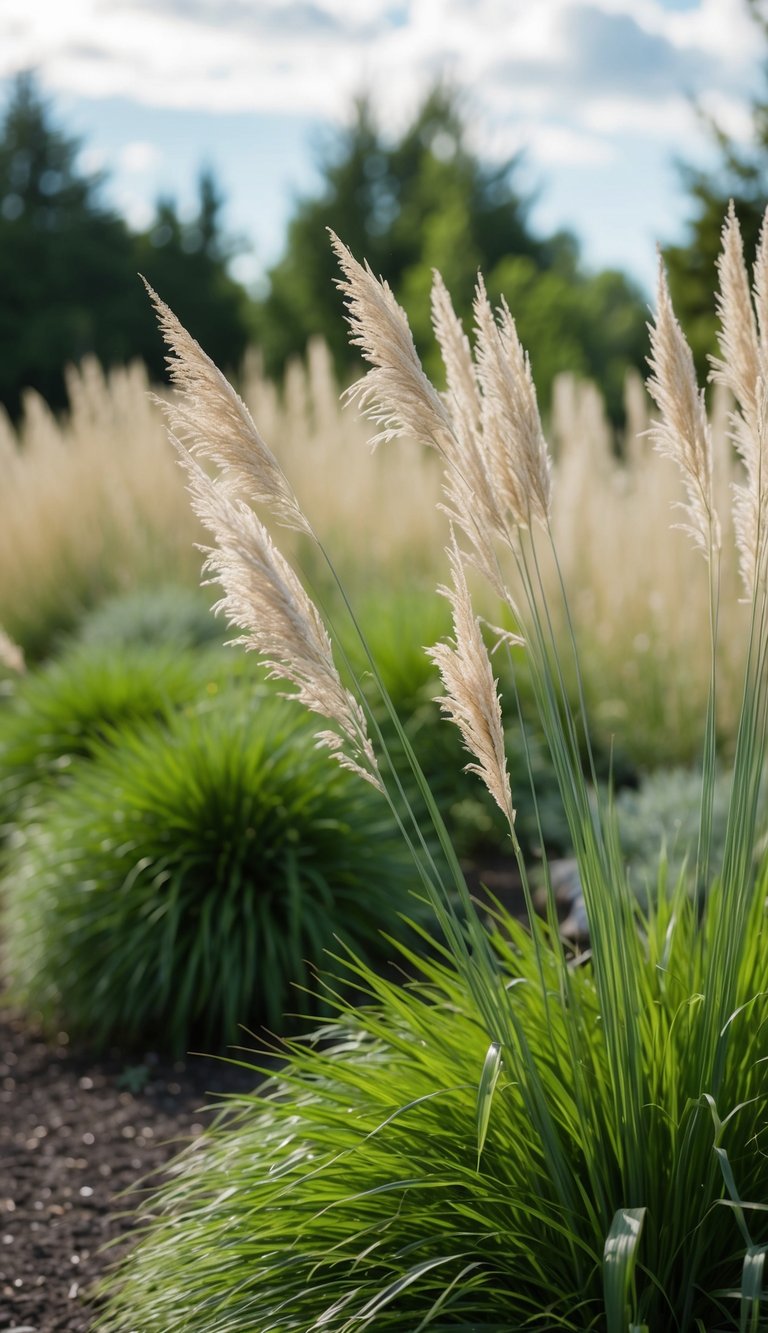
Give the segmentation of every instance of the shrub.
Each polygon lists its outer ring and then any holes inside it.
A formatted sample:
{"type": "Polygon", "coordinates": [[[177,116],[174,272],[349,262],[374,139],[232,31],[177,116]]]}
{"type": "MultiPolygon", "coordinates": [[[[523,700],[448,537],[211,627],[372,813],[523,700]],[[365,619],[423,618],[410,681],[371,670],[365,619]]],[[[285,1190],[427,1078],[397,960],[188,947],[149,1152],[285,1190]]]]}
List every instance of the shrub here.
{"type": "MultiPolygon", "coordinates": [[[[467,568],[480,569],[523,633],[536,701],[571,834],[590,929],[591,954],[574,966],[559,939],[551,891],[545,927],[530,913],[530,934],[503,917],[489,940],[471,905],[437,809],[424,792],[446,862],[417,856],[417,866],[444,938],[440,963],[421,967],[427,989],[400,992],[351,963],[376,999],[359,1017],[343,1009],[338,1031],[293,1048],[282,1080],[199,1147],[149,1209],[147,1236],[114,1283],[109,1330],[321,1329],[336,1333],[365,1329],[599,1330],[603,1333],[706,1333],[768,1329],[763,1270],[768,1249],[768,1157],[765,1152],[766,874],[754,874],[759,798],[768,723],[768,470],[764,368],[768,362],[768,220],[750,285],[734,214],[725,224],[720,273],[721,359],[715,373],[737,400],[733,429],[743,466],[733,525],[749,610],[744,677],[722,861],[715,864],[716,716],[721,527],[715,502],[711,434],[690,355],[661,274],[651,356],[656,448],[672,457],[683,477],[683,521],[704,559],[710,650],[695,883],[712,884],[706,898],[691,900],[682,881],[640,911],[627,878],[610,794],[591,790],[580,765],[583,747],[590,762],[579,657],[566,597],[557,607],[569,632],[560,643],[549,598],[559,585],[550,518],[550,468],[530,368],[507,307],[495,313],[478,283],[474,356],[438,277],[432,294],[435,329],[446,365],[447,393],[439,395],[423,374],[405,318],[388,289],[337,243],[353,336],[373,367],[356,391],[384,438],[406,431],[433,445],[442,459],[450,539],[452,638],[430,650],[443,682],[443,709],[458,726],[473,767],[507,818],[524,890],[530,893],[515,824],[498,694],[467,581],[467,568]],[[555,584],[542,577],[543,558],[554,558],[555,584]]],[[[229,618],[332,730],[321,735],[338,760],[390,797],[388,767],[369,742],[368,720],[342,688],[316,608],[251,509],[233,493],[232,480],[311,540],[314,535],[268,448],[169,311],[160,307],[195,453],[182,452],[195,508],[217,540],[208,566],[223,583],[229,618]],[[198,466],[200,453],[224,470],[215,478],[198,466]]],[[[405,834],[418,846],[418,831],[403,820],[405,834]]]]}
{"type": "Polygon", "coordinates": [[[286,1008],[312,1011],[312,998],[291,992],[291,983],[307,984],[324,951],[337,936],[374,955],[386,948],[379,934],[383,926],[395,927],[398,907],[403,905],[408,866],[377,794],[341,771],[330,774],[305,725],[281,701],[260,699],[245,707],[241,693],[229,690],[205,710],[175,713],[166,722],[113,734],[110,746],[93,747],[90,764],[79,767],[67,788],[51,794],[37,821],[24,829],[10,858],[3,885],[6,902],[6,969],[17,1000],[91,1045],[148,1043],[182,1049],[193,1039],[218,1044],[236,1037],[239,1023],[280,1023],[286,1008]]]}

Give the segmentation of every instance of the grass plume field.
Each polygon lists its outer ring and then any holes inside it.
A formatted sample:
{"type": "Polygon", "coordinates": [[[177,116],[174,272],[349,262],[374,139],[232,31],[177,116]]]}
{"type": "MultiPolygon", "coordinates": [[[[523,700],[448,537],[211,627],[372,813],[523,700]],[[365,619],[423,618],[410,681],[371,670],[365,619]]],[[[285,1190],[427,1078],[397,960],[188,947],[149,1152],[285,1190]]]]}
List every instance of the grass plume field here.
{"type": "MultiPolygon", "coordinates": [[[[644,911],[628,881],[611,798],[584,777],[581,751],[589,746],[577,640],[558,572],[551,461],[528,361],[506,304],[494,311],[479,280],[470,345],[438,274],[432,294],[433,323],[446,367],[447,390],[440,394],[423,373],[404,314],[387,287],[335,240],[352,338],[371,367],[353,391],[385,449],[399,433],[420,440],[437,455],[450,527],[443,594],[451,611],[451,634],[429,650],[442,681],[441,707],[461,735],[473,771],[505,818],[525,893],[530,896],[505,748],[502,706],[486,641],[524,654],[577,860],[590,930],[591,954],[573,963],[559,936],[551,887],[546,922],[529,910],[528,929],[503,914],[488,933],[475,912],[436,806],[422,787],[439,853],[402,806],[382,739],[362,691],[342,685],[319,611],[257,514],[263,509],[324,550],[269,446],[231,390],[164,305],[157,303],[181,397],[170,415],[194,510],[212,536],[206,570],[222,584],[225,615],[313,717],[326,756],[381,792],[400,826],[434,919],[433,952],[423,961],[423,932],[402,952],[418,978],[400,989],[340,950],[337,971],[354,975],[370,1002],[356,1009],[338,999],[335,1019],[307,1040],[287,1043],[285,1069],[179,1161],[145,1208],[145,1233],[110,1281],[100,1327],[107,1333],[357,1332],[362,1329],[602,1333],[764,1333],[768,1326],[764,1271],[768,1242],[766,911],[766,875],[754,866],[768,709],[768,220],[750,281],[733,212],[724,223],[718,302],[722,354],[713,369],[736,403],[729,425],[743,466],[731,518],[745,599],[744,669],[722,853],[714,836],[719,649],[726,603],[721,572],[724,527],[711,430],[687,345],[660,270],[650,358],[654,446],[677,468],[682,486],[679,515],[703,586],[708,668],[695,879],[710,886],[700,900],[662,876],[644,911]],[[481,620],[472,601],[470,570],[512,617],[523,642],[481,620]],[[545,554],[555,571],[555,587],[542,576],[545,554]]],[[[420,764],[398,732],[418,783],[420,764]]]]}
{"type": "MultiPolygon", "coordinates": [[[[637,381],[627,384],[627,430],[619,457],[595,388],[563,377],[556,386],[550,429],[553,452],[552,520],[574,624],[584,646],[582,668],[584,690],[598,738],[628,752],[635,764],[690,763],[696,756],[697,725],[707,697],[706,592],[695,575],[695,553],[682,548],[667,523],[667,504],[681,496],[676,470],[637,436],[650,426],[649,399],[637,381]]],[[[0,568],[0,626],[31,662],[48,654],[88,610],[110,595],[157,587],[159,581],[194,588],[198,569],[194,543],[202,538],[165,435],[159,403],[150,400],[141,366],[105,375],[92,361],[69,373],[70,409],[59,420],[31,393],[18,431],[0,421],[0,568]]],[[[305,363],[294,363],[280,387],[263,378],[255,352],[247,359],[239,389],[335,559],[351,595],[386,600],[388,593],[430,596],[447,530],[437,506],[441,482],[436,460],[410,440],[398,440],[368,456],[366,423],[340,403],[326,348],[313,343],[305,363]]],[[[726,522],[723,540],[718,740],[726,754],[734,745],[746,610],[738,603],[736,555],[726,522]]],[[[718,491],[724,496],[741,465],[728,444],[726,390],[716,386],[713,431],[718,491]]],[[[288,532],[282,546],[333,606],[334,595],[322,561],[304,535],[288,532]]],[[[568,628],[557,620],[557,570],[542,570],[562,641],[568,628]]]]}

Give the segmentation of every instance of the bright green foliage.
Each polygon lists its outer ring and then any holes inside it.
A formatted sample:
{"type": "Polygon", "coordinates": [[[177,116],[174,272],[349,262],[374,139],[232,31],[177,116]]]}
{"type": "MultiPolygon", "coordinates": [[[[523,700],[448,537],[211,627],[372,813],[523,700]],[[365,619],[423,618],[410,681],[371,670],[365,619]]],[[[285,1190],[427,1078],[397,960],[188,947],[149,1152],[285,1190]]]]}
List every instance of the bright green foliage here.
{"type": "Polygon", "coordinates": [[[17,999],[91,1045],[151,1043],[181,1049],[198,1040],[210,1045],[236,1039],[239,1024],[282,1024],[285,1011],[312,1012],[313,997],[293,992],[291,984],[307,983],[336,935],[368,954],[382,951],[381,928],[395,928],[412,872],[378,792],[333,766],[316,747],[312,730],[287,704],[230,691],[204,710],[175,713],[167,722],[111,735],[111,746],[99,748],[19,836],[5,875],[7,970],[17,999]]]}
{"type": "Polygon", "coordinates": [[[121,724],[166,716],[173,709],[188,705],[201,696],[216,690],[229,673],[219,654],[209,657],[146,646],[130,648],[77,649],[22,679],[0,714],[0,826],[14,820],[32,787],[67,780],[77,759],[90,753],[121,724]]]}
{"type": "Polygon", "coordinates": [[[377,123],[369,103],[360,102],[352,125],[323,164],[321,191],[301,201],[289,226],[285,255],[269,273],[270,293],[256,313],[256,330],[269,373],[279,373],[291,355],[301,355],[310,336],[321,333],[332,349],[340,373],[353,367],[338,304],[328,299],[336,273],[332,253],[317,240],[329,226],[356,252],[365,255],[374,272],[388,281],[409,314],[416,342],[429,370],[441,374],[429,321],[429,293],[434,267],[440,270],[467,328],[471,327],[472,296],[478,268],[483,270],[492,297],[505,290],[522,338],[530,353],[541,397],[547,402],[553,378],[559,371],[574,370],[598,381],[606,395],[612,417],[620,415],[622,382],[627,365],[643,366],[646,314],[640,292],[619,272],[586,275],[580,264],[575,238],[563,232],[542,240],[534,235],[527,218],[528,202],[514,185],[514,162],[493,166],[479,160],[467,143],[466,115],[456,94],[445,86],[435,87],[400,137],[391,141],[377,123]]]}
{"type": "MultiPolygon", "coordinates": [[[[603,1258],[615,1215],[646,1208],[635,1255],[633,1321],[655,1331],[737,1328],[741,1277],[739,1226],[715,1148],[724,1150],[740,1195],[751,1203],[765,1201],[768,1167],[762,1144],[767,1075],[760,1032],[768,1007],[761,995],[730,1024],[718,1124],[703,1097],[700,986],[717,982],[706,970],[707,947],[690,906],[680,896],[650,920],[647,939],[628,931],[622,962],[631,960],[640,1020],[628,1036],[644,1075],[638,1125],[625,1123],[593,975],[588,965],[562,971],[541,927],[534,934],[503,917],[492,943],[499,963],[498,1018],[515,1033],[503,1054],[489,1108],[483,1098],[482,1155],[478,1166],[478,1093],[488,1059],[487,1027],[452,959],[427,963],[407,955],[421,983],[403,990],[353,965],[373,1004],[366,1010],[345,1009],[319,1042],[293,1043],[284,1072],[253,1097],[238,1099],[208,1142],[179,1161],[172,1180],[147,1207],[147,1234],[122,1274],[103,1333],[141,1328],[143,1333],[245,1333],[273,1327],[350,1333],[358,1328],[500,1330],[605,1330],[610,1291],[629,1303],[631,1268],[615,1273],[603,1258]]],[[[752,929],[741,952],[739,1000],[760,992],[765,940],[764,881],[753,895],[752,929]]],[[[755,1245],[768,1239],[765,1215],[744,1204],[744,1215],[755,1245]]],[[[626,1333],[628,1321],[614,1320],[609,1328],[626,1333]]]]}

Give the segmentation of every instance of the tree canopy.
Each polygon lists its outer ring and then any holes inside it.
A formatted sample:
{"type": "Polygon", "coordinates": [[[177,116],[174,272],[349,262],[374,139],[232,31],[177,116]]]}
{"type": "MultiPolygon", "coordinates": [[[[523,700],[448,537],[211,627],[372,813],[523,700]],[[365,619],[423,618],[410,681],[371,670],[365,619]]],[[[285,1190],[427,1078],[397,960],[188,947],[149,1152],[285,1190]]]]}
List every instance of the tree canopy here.
{"type": "Polygon", "coordinates": [[[0,402],[15,415],[23,388],[34,387],[55,407],[64,404],[63,367],[93,352],[106,366],[142,357],[157,376],[163,369],[162,345],[138,274],[141,270],[222,365],[234,365],[240,360],[248,337],[244,293],[226,272],[229,254],[221,229],[221,198],[211,173],[202,173],[199,185],[199,213],[191,224],[180,223],[172,200],[159,201],[155,220],[147,233],[136,235],[102,200],[103,177],[85,172],[79,164],[80,141],[56,128],[50,107],[37,90],[34,78],[27,72],[16,79],[0,131],[0,402]]]}
{"type": "Polygon", "coordinates": [[[554,375],[567,368],[599,380],[615,415],[620,411],[623,375],[628,364],[642,365],[646,342],[644,304],[640,292],[619,272],[591,275],[582,268],[575,238],[563,232],[547,237],[536,236],[529,223],[530,200],[516,187],[517,160],[489,166],[471,150],[459,100],[453,90],[441,85],[431,90],[409,127],[392,139],[380,129],[368,100],[357,101],[353,121],[324,160],[319,193],[300,202],[290,223],[284,255],[269,273],[269,293],[256,311],[256,327],[269,372],[278,373],[290,356],[301,352],[309,336],[320,332],[327,340],[342,374],[354,363],[340,315],[341,304],[331,296],[338,271],[329,245],[322,242],[329,227],[390,286],[407,310],[419,349],[432,373],[437,369],[429,322],[429,295],[433,267],[441,270],[467,328],[471,320],[472,299],[478,268],[483,271],[491,297],[507,296],[522,339],[530,351],[537,383],[546,398],[554,375]]]}
{"type": "Polygon", "coordinates": [[[664,251],[675,308],[688,336],[700,375],[705,377],[708,367],[708,357],[716,351],[718,326],[713,297],[723,221],[731,199],[742,229],[747,257],[753,255],[757,245],[768,198],[768,0],[747,0],[755,26],[765,50],[763,65],[766,91],[752,101],[752,142],[742,149],[711,117],[707,122],[718,157],[716,169],[708,171],[682,164],[681,168],[692,205],[691,219],[684,245],[666,247],[664,251]]]}
{"type": "Polygon", "coordinates": [[[0,401],[15,415],[25,386],[35,387],[56,407],[64,403],[63,368],[92,352],[106,365],[143,357],[155,377],[163,374],[162,345],[137,273],[143,273],[222,368],[237,368],[250,335],[260,342],[268,372],[279,374],[290,357],[303,354],[308,338],[322,334],[332,348],[340,374],[349,374],[354,363],[334,289],[338,273],[326,233],[329,226],[390,285],[407,309],[427,369],[439,373],[428,316],[432,268],[440,268],[468,328],[478,268],[483,271],[492,300],[507,296],[545,401],[555,374],[566,368],[598,380],[613,416],[620,414],[623,375],[628,364],[642,365],[646,342],[643,297],[621,272],[586,272],[574,237],[567,232],[538,236],[529,222],[531,200],[517,187],[518,161],[490,165],[471,149],[462,102],[451,88],[439,84],[428,95],[410,123],[398,136],[385,135],[368,100],[358,101],[352,122],[323,160],[319,192],[299,202],[289,226],[284,254],[268,275],[268,295],[254,304],[228,270],[236,247],[223,229],[223,197],[211,170],[201,171],[196,216],[183,219],[172,197],[159,198],[150,227],[137,234],[103,201],[103,177],[82,170],[79,141],[60,130],[32,75],[17,78],[0,129],[0,401]]]}

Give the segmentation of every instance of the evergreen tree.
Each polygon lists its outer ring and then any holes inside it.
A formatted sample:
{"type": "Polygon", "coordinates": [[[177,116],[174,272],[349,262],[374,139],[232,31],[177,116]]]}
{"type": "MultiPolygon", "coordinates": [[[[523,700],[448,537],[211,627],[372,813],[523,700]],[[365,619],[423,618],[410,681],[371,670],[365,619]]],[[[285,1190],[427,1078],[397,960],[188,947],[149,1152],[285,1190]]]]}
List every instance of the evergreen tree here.
{"type": "Polygon", "coordinates": [[[535,236],[528,222],[529,200],[515,187],[516,159],[499,166],[485,163],[470,149],[459,99],[451,89],[441,85],[433,89],[402,136],[390,141],[379,128],[368,101],[358,101],[353,121],[323,165],[320,193],[300,202],[289,226],[285,254],[269,274],[269,293],[257,311],[256,324],[268,371],[279,374],[289,357],[301,353],[310,335],[321,333],[332,348],[340,373],[348,373],[356,358],[348,345],[332,289],[338,273],[330,248],[323,239],[329,226],[390,285],[408,312],[418,347],[431,373],[439,373],[429,322],[429,292],[433,267],[440,269],[468,328],[477,270],[482,268],[494,297],[506,291],[523,340],[529,346],[537,381],[545,399],[555,373],[571,368],[602,381],[614,416],[621,412],[621,383],[627,364],[642,365],[646,339],[643,301],[639,292],[620,274],[589,276],[581,270],[575,238],[564,232],[545,239],[535,236]],[[547,325],[541,323],[541,281],[546,277],[547,325]]]}
{"type": "Polygon", "coordinates": [[[718,324],[712,298],[724,216],[732,199],[742,228],[747,256],[754,255],[768,199],[768,0],[747,0],[758,35],[765,48],[764,69],[766,93],[752,101],[753,142],[742,149],[710,118],[707,123],[720,159],[715,171],[699,170],[685,165],[681,167],[693,207],[684,245],[665,247],[664,256],[669,272],[670,286],[676,310],[690,342],[700,377],[707,376],[709,356],[716,352],[718,324]]]}
{"type": "Polygon", "coordinates": [[[78,163],[81,142],[59,130],[30,73],[16,79],[0,131],[0,402],[15,416],[24,387],[34,387],[56,408],[65,404],[63,367],[93,352],[106,367],[142,357],[157,378],[164,373],[163,349],[152,311],[138,276],[142,272],[222,367],[234,368],[242,357],[248,337],[247,296],[227,271],[234,250],[222,226],[223,197],[210,170],[200,174],[198,212],[189,224],[180,221],[173,200],[159,200],[151,229],[136,236],[101,200],[102,176],[83,172],[78,163]]]}
{"type": "Polygon", "coordinates": [[[18,409],[20,393],[26,385],[36,388],[54,405],[61,405],[64,396],[62,372],[64,365],[94,351],[106,363],[123,360],[130,354],[130,308],[136,309],[136,283],[132,240],[124,223],[100,202],[101,177],[82,173],[76,164],[81,143],[53,127],[49,107],[38,93],[31,75],[25,73],[17,78],[0,134],[0,400],[13,413],[18,409]]]}
{"type": "MultiPolygon", "coordinates": [[[[244,290],[229,274],[228,265],[240,246],[226,236],[222,223],[223,196],[212,172],[206,168],[199,176],[197,213],[188,223],[180,220],[174,199],[165,197],[158,200],[154,219],[148,231],[136,238],[136,266],[219,366],[228,370],[236,369],[242,359],[248,340],[248,299],[244,290]]],[[[164,349],[153,327],[149,337],[142,340],[141,354],[156,378],[163,373],[164,349]]]]}

